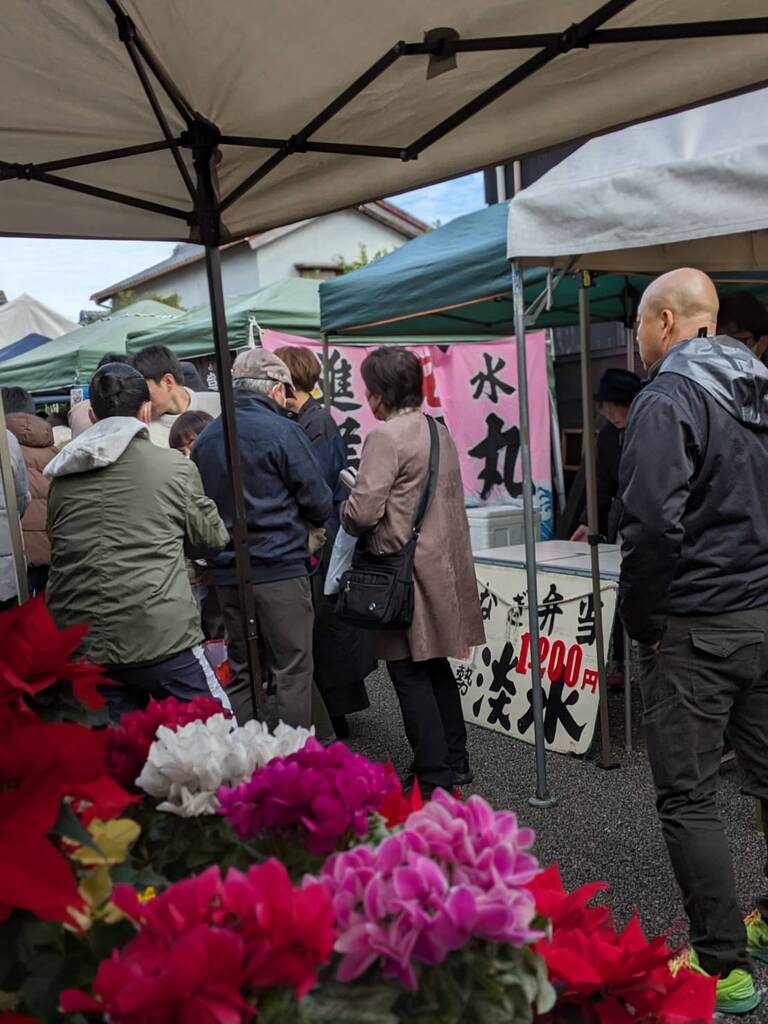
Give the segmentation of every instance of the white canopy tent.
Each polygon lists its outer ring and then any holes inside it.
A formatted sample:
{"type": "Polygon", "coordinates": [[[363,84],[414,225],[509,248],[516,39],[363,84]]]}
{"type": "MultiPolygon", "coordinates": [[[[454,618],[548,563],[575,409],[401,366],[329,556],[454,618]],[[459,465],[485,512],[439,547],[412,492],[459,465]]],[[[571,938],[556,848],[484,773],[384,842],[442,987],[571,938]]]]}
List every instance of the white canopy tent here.
{"type": "Polygon", "coordinates": [[[563,266],[594,271],[657,273],[689,264],[716,275],[726,271],[740,278],[768,269],[768,190],[765,183],[768,164],[768,90],[759,90],[592,140],[516,197],[508,209],[508,255],[522,264],[563,266]]]}
{"type": "MultiPolygon", "coordinates": [[[[758,90],[592,140],[519,195],[508,206],[508,255],[515,267],[548,265],[580,272],[581,371],[585,461],[594,600],[599,600],[600,574],[597,541],[597,505],[591,365],[589,289],[593,272],[659,273],[682,266],[695,266],[727,281],[768,280],[768,196],[765,185],[768,150],[768,90],[758,90]]],[[[604,675],[604,640],[598,627],[598,659],[602,682],[604,675]]],[[[603,698],[600,710],[607,724],[607,705],[603,698]]],[[[631,370],[634,349],[629,347],[631,370]]]]}
{"type": "MultiPolygon", "coordinates": [[[[395,0],[385,5],[348,0],[325,4],[302,0],[282,4],[232,0],[223,5],[204,0],[4,0],[0,52],[0,231],[9,234],[85,237],[190,239],[204,244],[234,500],[234,542],[253,675],[257,665],[247,546],[218,246],[231,239],[427,183],[761,84],[768,55],[768,18],[761,0],[551,0],[498,0],[476,5],[457,0],[395,0]]],[[[538,651],[537,599],[524,345],[518,347],[532,645],[538,801],[548,803],[538,651]]],[[[0,421],[0,459],[7,493],[10,479],[4,428],[0,421]]]]}
{"type": "Polygon", "coordinates": [[[0,306],[0,385],[2,381],[2,361],[28,352],[39,347],[48,341],[76,329],[77,325],[30,295],[23,293],[16,298],[0,306]]]}

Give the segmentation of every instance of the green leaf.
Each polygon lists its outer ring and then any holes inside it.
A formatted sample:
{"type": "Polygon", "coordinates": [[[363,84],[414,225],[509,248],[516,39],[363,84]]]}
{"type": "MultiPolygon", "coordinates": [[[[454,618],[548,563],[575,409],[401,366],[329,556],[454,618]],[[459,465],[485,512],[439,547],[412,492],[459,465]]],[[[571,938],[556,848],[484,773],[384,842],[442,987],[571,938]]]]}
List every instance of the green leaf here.
{"type": "Polygon", "coordinates": [[[394,1009],[402,990],[392,983],[374,984],[362,981],[345,984],[330,982],[323,984],[299,1003],[301,1024],[400,1024],[401,1018],[394,1009]]]}
{"type": "Polygon", "coordinates": [[[73,810],[70,804],[64,802],[61,806],[57,819],[52,828],[51,833],[58,836],[67,838],[81,845],[87,846],[103,856],[102,852],[96,844],[73,810]]]}

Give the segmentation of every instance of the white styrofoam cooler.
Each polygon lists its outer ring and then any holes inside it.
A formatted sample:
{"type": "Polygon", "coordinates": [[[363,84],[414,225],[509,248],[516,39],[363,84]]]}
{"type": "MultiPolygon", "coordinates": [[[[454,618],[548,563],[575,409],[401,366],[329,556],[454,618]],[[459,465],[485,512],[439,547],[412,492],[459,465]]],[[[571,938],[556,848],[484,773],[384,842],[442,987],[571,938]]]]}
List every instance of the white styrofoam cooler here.
{"type": "MultiPolygon", "coordinates": [[[[524,543],[523,510],[521,506],[503,505],[490,505],[481,507],[468,507],[466,511],[470,529],[472,551],[480,551],[486,549],[520,544],[524,543]]],[[[534,511],[536,541],[540,539],[541,527],[541,516],[539,508],[535,506],[534,511]]]]}

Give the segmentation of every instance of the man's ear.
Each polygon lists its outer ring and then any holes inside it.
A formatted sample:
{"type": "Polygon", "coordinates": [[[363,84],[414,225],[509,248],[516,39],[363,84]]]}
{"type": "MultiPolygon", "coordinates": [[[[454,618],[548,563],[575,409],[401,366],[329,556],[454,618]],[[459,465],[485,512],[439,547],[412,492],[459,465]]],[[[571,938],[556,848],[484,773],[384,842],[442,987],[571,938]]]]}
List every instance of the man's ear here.
{"type": "Polygon", "coordinates": [[[168,372],[169,373],[164,374],[161,381],[162,386],[169,392],[179,385],[172,373],[168,372]]]}
{"type": "Polygon", "coordinates": [[[88,413],[91,424],[96,424],[98,421],[96,416],[91,406],[90,408],[89,406],[88,413]]]}

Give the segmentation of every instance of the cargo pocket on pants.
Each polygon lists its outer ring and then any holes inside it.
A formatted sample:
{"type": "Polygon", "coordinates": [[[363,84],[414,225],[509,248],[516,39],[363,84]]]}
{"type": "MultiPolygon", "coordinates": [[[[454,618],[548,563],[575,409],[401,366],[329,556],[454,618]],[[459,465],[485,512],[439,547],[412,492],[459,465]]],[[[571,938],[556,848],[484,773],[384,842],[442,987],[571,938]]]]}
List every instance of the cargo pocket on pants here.
{"type": "Polygon", "coordinates": [[[728,713],[736,691],[751,684],[754,679],[765,634],[762,630],[736,628],[732,629],[709,626],[691,626],[690,639],[693,649],[690,669],[691,687],[693,697],[699,709],[706,715],[722,716],[728,713]]]}

